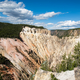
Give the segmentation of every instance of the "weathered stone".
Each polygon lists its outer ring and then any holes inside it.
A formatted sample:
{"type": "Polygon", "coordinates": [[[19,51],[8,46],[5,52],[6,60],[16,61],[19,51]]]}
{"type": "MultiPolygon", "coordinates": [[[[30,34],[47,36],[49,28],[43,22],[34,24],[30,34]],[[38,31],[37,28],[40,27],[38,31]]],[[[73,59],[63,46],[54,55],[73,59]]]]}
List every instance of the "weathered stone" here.
{"type": "Polygon", "coordinates": [[[34,80],[50,80],[54,79],[50,76],[53,75],[54,75],[55,78],[59,80],[75,80],[75,77],[74,70],[70,71],[67,71],[59,73],[55,72],[45,71],[41,69],[38,69],[38,70],[35,75],[34,80]]]}
{"type": "MultiPolygon", "coordinates": [[[[2,67],[4,69],[2,66],[5,66],[3,67],[8,68],[7,71],[10,73],[9,76],[13,76],[11,77],[15,79],[13,80],[19,80],[17,79],[24,80],[29,80],[32,74],[34,74],[36,69],[38,69],[43,61],[47,59],[49,60],[49,63],[50,67],[55,67],[58,62],[59,64],[60,60],[61,62],[62,56],[65,52],[67,55],[71,52],[72,55],[74,52],[74,47],[79,41],[80,43],[80,36],[74,37],[67,37],[60,39],[56,36],[52,36],[50,35],[50,31],[46,29],[38,29],[26,27],[20,32],[20,36],[24,42],[21,42],[19,39],[15,38],[14,39],[8,38],[0,38],[0,54],[9,60],[13,65],[12,67],[11,67],[6,64],[4,64],[3,63],[1,67],[0,65],[0,70],[3,74],[1,75],[4,75],[4,73],[6,70],[2,71],[2,67]],[[12,71],[13,69],[14,74],[12,75],[11,69],[12,71]]],[[[46,77],[42,75],[43,79],[46,80],[51,78],[49,77],[47,79],[47,76],[46,77]]],[[[44,75],[48,75],[47,74],[50,76],[50,72],[49,75],[48,73],[44,71],[45,74],[44,75]]]]}
{"type": "Polygon", "coordinates": [[[75,75],[75,80],[80,80],[80,66],[79,66],[74,69],[75,75]]]}
{"type": "Polygon", "coordinates": [[[68,71],[70,70],[63,72],[59,73],[55,73],[57,72],[53,73],[58,80],[75,80],[75,75],[74,70],[68,71]]]}
{"type": "MultiPolygon", "coordinates": [[[[79,41],[80,43],[80,36],[74,37],[69,36],[71,37],[67,37],[60,39],[56,36],[51,36],[49,30],[47,30],[45,31],[49,34],[46,34],[48,35],[38,32],[37,33],[38,29],[25,27],[26,28],[22,28],[24,29],[20,32],[20,36],[26,45],[27,44],[41,59],[42,57],[45,61],[46,57],[48,59],[50,59],[50,67],[54,67],[53,66],[55,67],[58,62],[59,64],[60,60],[61,62],[62,56],[65,52],[67,55],[71,53],[72,55],[74,52],[74,47],[79,41]],[[36,33],[34,33],[35,31],[36,30],[36,33]],[[52,58],[50,57],[53,56],[52,58]]],[[[46,30],[45,29],[43,29],[45,30],[41,29],[42,32],[46,30]]]]}
{"type": "Polygon", "coordinates": [[[36,72],[34,80],[51,80],[51,74],[52,72],[41,70],[43,69],[40,69],[36,72]]]}
{"type": "Polygon", "coordinates": [[[15,67],[16,68],[18,69],[21,75],[22,76],[24,76],[20,79],[24,80],[28,79],[27,80],[30,78],[31,74],[34,74],[35,70],[39,68],[41,63],[41,61],[42,59],[38,57],[36,53],[34,52],[26,45],[18,39],[14,39],[8,38],[7,39],[1,38],[0,41],[0,54],[9,60],[15,67]]]}

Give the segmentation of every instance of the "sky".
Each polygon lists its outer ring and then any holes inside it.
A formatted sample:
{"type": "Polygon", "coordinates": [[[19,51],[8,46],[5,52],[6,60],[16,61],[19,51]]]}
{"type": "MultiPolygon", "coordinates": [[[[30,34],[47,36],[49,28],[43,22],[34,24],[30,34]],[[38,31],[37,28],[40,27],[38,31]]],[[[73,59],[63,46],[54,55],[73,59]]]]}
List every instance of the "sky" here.
{"type": "Polygon", "coordinates": [[[66,30],[76,28],[80,28],[80,0],[0,0],[0,22],[4,22],[16,24],[28,24],[38,26],[43,26],[45,28],[50,29],[48,30],[62,29],[66,30]]]}

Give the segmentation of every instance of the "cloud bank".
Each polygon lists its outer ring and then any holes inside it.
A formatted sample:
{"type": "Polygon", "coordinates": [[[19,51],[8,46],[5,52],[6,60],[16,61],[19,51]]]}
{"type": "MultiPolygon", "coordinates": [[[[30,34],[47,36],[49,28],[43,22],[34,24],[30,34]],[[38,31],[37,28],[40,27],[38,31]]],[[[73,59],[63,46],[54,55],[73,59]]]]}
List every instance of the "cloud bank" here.
{"type": "Polygon", "coordinates": [[[56,12],[48,12],[44,14],[40,14],[39,16],[33,15],[33,11],[26,9],[24,4],[23,3],[23,2],[16,3],[15,1],[11,1],[5,0],[6,1],[1,1],[0,4],[0,12],[4,15],[2,16],[4,17],[0,16],[0,22],[8,22],[16,24],[20,24],[18,23],[23,24],[28,24],[28,23],[32,24],[34,19],[47,19],[54,16],[58,14],[60,14],[60,12],[54,13],[56,12]],[[6,16],[6,17],[3,16],[7,15],[6,16]]]}
{"type": "Polygon", "coordinates": [[[47,19],[56,15],[61,14],[61,12],[56,12],[58,13],[52,12],[46,12],[48,13],[37,15],[39,16],[34,16],[34,18],[38,20],[47,19]]]}
{"type": "Polygon", "coordinates": [[[43,26],[48,29],[67,29],[80,28],[80,21],[74,21],[69,20],[65,21],[61,21],[55,24],[53,23],[35,23],[36,26],[43,26]]]}
{"type": "Polygon", "coordinates": [[[17,3],[13,1],[10,1],[6,0],[1,2],[0,3],[0,12],[1,12],[5,15],[9,16],[10,17],[15,17],[22,20],[26,19],[31,20],[33,19],[33,12],[30,10],[28,10],[24,8],[26,6],[21,2],[17,3]]]}

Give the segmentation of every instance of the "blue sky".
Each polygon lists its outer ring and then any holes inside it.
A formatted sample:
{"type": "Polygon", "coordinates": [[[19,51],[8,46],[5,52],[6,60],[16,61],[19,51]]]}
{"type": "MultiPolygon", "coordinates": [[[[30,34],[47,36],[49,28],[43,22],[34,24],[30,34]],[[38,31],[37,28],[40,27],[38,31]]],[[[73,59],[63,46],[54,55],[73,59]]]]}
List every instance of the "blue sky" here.
{"type": "Polygon", "coordinates": [[[0,22],[6,22],[16,24],[27,24],[39,26],[42,26],[48,29],[67,29],[80,28],[80,0],[0,0],[0,22]]]}

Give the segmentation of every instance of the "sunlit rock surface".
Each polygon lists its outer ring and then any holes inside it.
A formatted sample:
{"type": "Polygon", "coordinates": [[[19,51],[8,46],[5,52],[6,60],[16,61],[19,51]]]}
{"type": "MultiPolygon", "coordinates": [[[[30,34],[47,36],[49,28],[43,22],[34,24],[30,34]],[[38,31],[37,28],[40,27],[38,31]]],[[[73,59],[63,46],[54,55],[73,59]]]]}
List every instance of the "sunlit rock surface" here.
{"type": "Polygon", "coordinates": [[[34,80],[51,80],[51,74],[52,72],[41,70],[43,69],[38,69],[35,75],[34,80]]]}
{"type": "Polygon", "coordinates": [[[74,69],[75,75],[75,80],[80,80],[80,66],[79,66],[74,69]]]}
{"type": "MultiPolygon", "coordinates": [[[[56,36],[52,36],[49,34],[51,34],[49,30],[45,29],[38,29],[26,27],[25,28],[24,27],[20,33],[20,37],[21,37],[23,41],[18,40],[20,39],[14,38],[15,39],[7,38],[0,38],[0,56],[1,54],[0,59],[2,56],[5,57],[5,61],[6,63],[3,62],[2,64],[0,61],[0,69],[1,75],[4,80],[9,80],[10,75],[11,76],[12,76],[11,80],[29,80],[31,76],[31,75],[35,73],[36,69],[38,69],[43,61],[47,59],[49,60],[49,63],[50,67],[55,67],[57,63],[58,63],[62,60],[62,56],[65,52],[67,55],[71,52],[72,55],[74,52],[74,47],[79,41],[80,43],[80,36],[70,37],[72,36],[68,37],[67,37],[60,39],[56,36]],[[7,76],[5,75],[9,74],[9,77],[5,77],[7,76]],[[6,60],[7,58],[7,62],[6,60]]],[[[43,75],[44,79],[44,80],[46,79],[45,75],[44,77],[43,75]]],[[[47,73],[49,76],[51,75],[47,73]]],[[[47,79],[49,78],[50,80],[50,77],[47,78],[47,79]]],[[[45,74],[46,76],[46,73],[45,74]]]]}
{"type": "Polygon", "coordinates": [[[61,39],[60,39],[56,36],[52,36],[50,35],[50,31],[46,29],[41,29],[41,31],[39,31],[39,29],[32,28],[27,27],[23,28],[24,29],[20,32],[20,36],[26,45],[27,44],[37,55],[45,60],[45,58],[49,58],[48,59],[50,58],[50,63],[51,67],[56,65],[56,62],[57,64],[60,60],[61,62],[62,56],[65,52],[67,55],[71,52],[72,55],[74,52],[74,47],[79,41],[80,43],[80,36],[70,37],[72,36],[68,37],[64,37],[61,39]]]}
{"type": "MultiPolygon", "coordinates": [[[[52,80],[54,79],[50,76],[53,75],[51,76],[55,75],[53,76],[59,80],[75,80],[75,72],[74,74],[74,70],[70,71],[67,71],[59,73],[55,72],[45,71],[41,69],[38,69],[35,75],[35,76],[34,80],[52,80]]],[[[80,78],[78,79],[76,79],[77,80],[79,80],[80,78]]]]}
{"type": "MultiPolygon", "coordinates": [[[[22,77],[21,79],[24,80],[29,79],[31,74],[34,74],[35,70],[39,68],[41,63],[41,59],[37,56],[35,52],[34,52],[26,45],[18,39],[14,39],[8,38],[7,39],[1,38],[0,41],[0,54],[6,58],[19,70],[22,77]]],[[[17,75],[16,73],[18,72],[14,73],[17,75]]]]}

